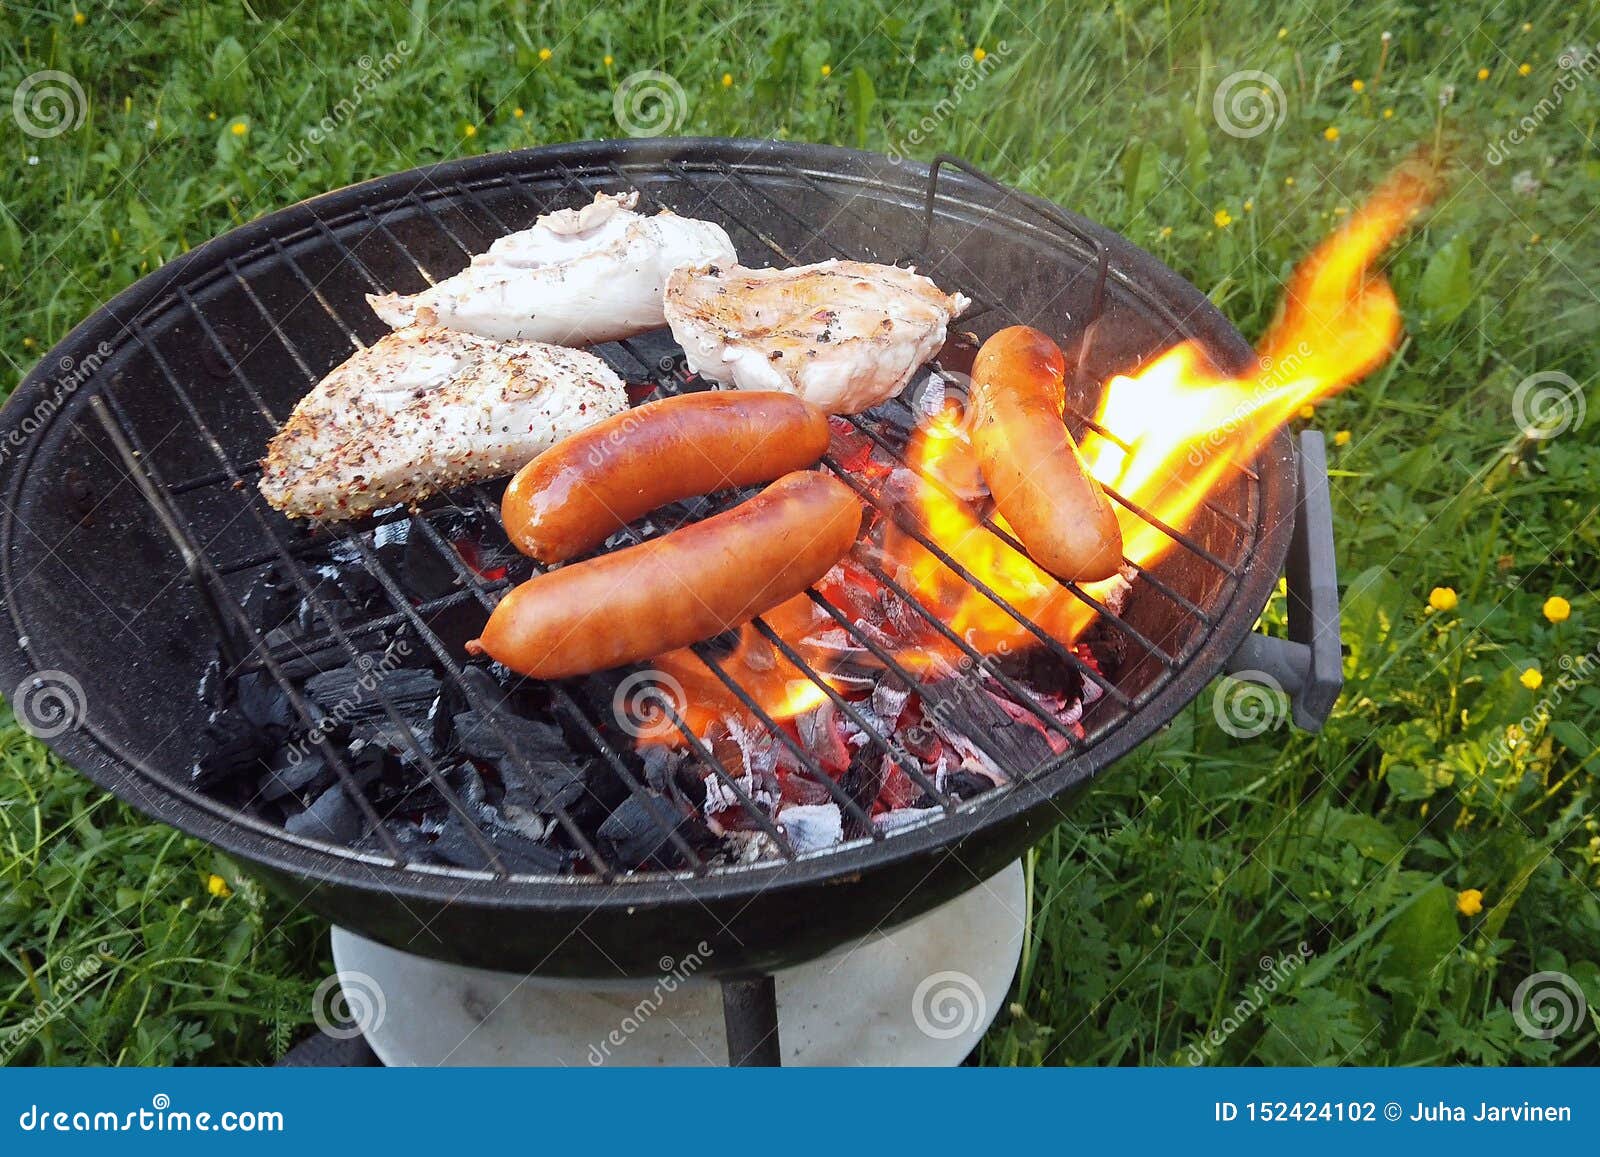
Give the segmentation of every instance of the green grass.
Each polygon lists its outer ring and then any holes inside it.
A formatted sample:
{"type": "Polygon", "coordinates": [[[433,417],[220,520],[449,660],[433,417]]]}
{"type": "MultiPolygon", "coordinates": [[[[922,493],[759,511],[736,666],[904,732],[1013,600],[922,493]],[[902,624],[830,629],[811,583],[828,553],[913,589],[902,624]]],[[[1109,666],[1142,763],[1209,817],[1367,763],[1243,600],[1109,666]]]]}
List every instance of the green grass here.
{"type": "MultiPolygon", "coordinates": [[[[87,6],[80,26],[67,6],[11,5],[0,11],[0,95],[42,68],[70,72],[88,95],[84,125],[46,140],[0,126],[0,352],[11,384],[75,322],[136,278],[228,227],[341,184],[454,155],[616,134],[611,95],[621,78],[650,67],[674,74],[688,100],[682,132],[781,137],[964,155],[1004,179],[1095,217],[1146,246],[1205,291],[1251,336],[1269,321],[1287,271],[1389,168],[1419,146],[1442,164],[1445,192],[1388,261],[1409,329],[1398,357],[1310,420],[1351,438],[1331,452],[1349,655],[1345,696],[1320,735],[1277,729],[1242,744],[1216,726],[1209,691],[1148,747],[1122,762],[1030,856],[1031,926],[1019,987],[980,1050],[983,1063],[1187,1064],[1213,1033],[1208,1063],[1550,1063],[1600,1060],[1592,1020],[1546,1042],[1520,1032],[1510,1010],[1517,983],[1538,970],[1564,971],[1600,1006],[1600,828],[1593,816],[1600,695],[1586,666],[1502,763],[1492,759],[1507,733],[1600,638],[1596,523],[1600,417],[1595,205],[1600,204],[1597,74],[1590,70],[1547,116],[1534,110],[1560,80],[1563,49],[1600,42],[1600,21],[1586,5],[1465,2],[1444,12],[1393,0],[1349,6],[1126,3],[1100,12],[1052,5],[840,2],[821,14],[781,5],[490,3],[319,6],[255,3],[87,6]],[[1512,412],[1517,383],[1540,372],[1565,372],[1585,390],[1589,419],[1551,440],[1521,439],[1512,412]],[[1211,112],[1217,85],[1244,68],[1270,72],[1286,94],[1283,123],[1248,140],[1224,133],[1211,112]],[[982,83],[911,147],[906,136],[951,92],[974,45],[993,59],[982,83]],[[301,159],[290,150],[367,75],[375,77],[328,142],[301,159]],[[1497,166],[1485,154],[1525,116],[1538,118],[1530,137],[1497,166]],[[1262,962],[1300,956],[1310,956],[1264,993],[1262,962]],[[1540,615],[1550,594],[1571,600],[1572,618],[1557,626],[1540,615]],[[1427,611],[1433,586],[1459,592],[1454,610],[1427,611]],[[1481,890],[1481,914],[1457,913],[1458,891],[1481,890]],[[403,43],[399,67],[361,70],[403,43]],[[1546,676],[1539,693],[1518,682],[1530,665],[1546,676]]],[[[0,1055],[14,1063],[263,1062],[310,1024],[311,991],[331,969],[324,928],[253,886],[213,852],[110,801],[7,721],[0,736],[0,1055]],[[232,884],[230,896],[207,892],[213,872],[232,884]]]]}

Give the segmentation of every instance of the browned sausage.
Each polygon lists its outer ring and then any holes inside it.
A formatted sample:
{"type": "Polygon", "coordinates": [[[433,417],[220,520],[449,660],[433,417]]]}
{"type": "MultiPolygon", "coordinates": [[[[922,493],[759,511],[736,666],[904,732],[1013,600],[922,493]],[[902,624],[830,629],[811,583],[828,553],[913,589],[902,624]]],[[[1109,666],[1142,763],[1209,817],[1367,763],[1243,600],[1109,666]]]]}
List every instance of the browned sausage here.
{"type": "Polygon", "coordinates": [[[480,638],[466,645],[471,654],[485,653],[511,669],[536,678],[557,678],[592,672],[642,660],[716,635],[793,597],[826,574],[854,543],[861,521],[861,505],[852,490],[830,475],[802,470],[782,477],[742,505],[641,544],[551,571],[518,585],[494,610],[480,638]]]}
{"type": "Polygon", "coordinates": [[[1020,326],[1001,330],[983,344],[974,362],[971,394],[973,439],[982,472],[1001,514],[1038,565],[1065,581],[1098,580],[1112,577],[1121,565],[1122,546],[1120,529],[1114,509],[1086,466],[1063,420],[1065,363],[1059,347],[1040,331],[1020,326]]]}
{"type": "Polygon", "coordinates": [[[622,526],[673,500],[768,480],[814,464],[826,450],[830,431],[824,410],[782,391],[683,394],[648,403],[584,429],[551,447],[521,469],[506,490],[502,508],[506,531],[519,550],[544,562],[560,562],[587,552],[622,526]]]}

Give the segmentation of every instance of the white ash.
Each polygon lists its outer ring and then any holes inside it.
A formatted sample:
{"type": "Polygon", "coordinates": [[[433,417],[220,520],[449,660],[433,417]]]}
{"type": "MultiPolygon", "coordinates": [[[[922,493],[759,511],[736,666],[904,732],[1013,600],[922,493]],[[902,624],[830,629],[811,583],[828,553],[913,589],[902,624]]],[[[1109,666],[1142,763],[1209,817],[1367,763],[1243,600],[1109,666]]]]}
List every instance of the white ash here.
{"type": "Polygon", "coordinates": [[[831,802],[817,805],[787,805],[778,814],[779,823],[797,853],[816,851],[831,847],[843,841],[842,815],[837,804],[831,802]]]}
{"type": "MultiPolygon", "coordinates": [[[[718,812],[734,809],[743,812],[743,806],[731,786],[720,777],[712,774],[705,779],[706,797],[703,809],[708,818],[718,812]]],[[[756,806],[770,813],[777,800],[775,794],[766,786],[757,782],[756,777],[747,774],[732,780],[756,806]]]]}
{"type": "Polygon", "coordinates": [[[938,807],[928,808],[901,808],[879,814],[873,818],[874,824],[888,834],[943,815],[943,809],[938,807]]]}

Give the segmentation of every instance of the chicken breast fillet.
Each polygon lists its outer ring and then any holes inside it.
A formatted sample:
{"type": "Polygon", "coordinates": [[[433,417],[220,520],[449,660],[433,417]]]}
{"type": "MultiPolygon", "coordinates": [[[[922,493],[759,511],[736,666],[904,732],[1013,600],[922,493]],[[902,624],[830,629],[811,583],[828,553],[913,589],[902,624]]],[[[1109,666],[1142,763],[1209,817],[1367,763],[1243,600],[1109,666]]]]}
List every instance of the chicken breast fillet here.
{"type": "Polygon", "coordinates": [[[667,210],[651,218],[632,212],[638,193],[616,196],[600,193],[589,206],[543,214],[532,228],[501,237],[463,271],[416,295],[368,295],[370,307],[395,329],[414,323],[442,326],[493,338],[524,339],[579,346],[633,335],[663,326],[662,294],[668,273],[681,264],[731,263],[738,259],[726,231],[711,222],[678,216],[667,210]]]}
{"type": "Polygon", "coordinates": [[[907,268],[834,259],[818,264],[784,270],[710,266],[676,269],[667,280],[665,313],[673,334],[686,353],[689,368],[709,380],[748,389],[789,391],[833,413],[858,413],[902,391],[914,372],[945,344],[947,324],[971,303],[962,294],[946,295],[932,281],[907,268]]]}
{"type": "Polygon", "coordinates": [[[510,474],[562,438],[627,407],[623,383],[602,360],[588,353],[530,341],[496,341],[445,329],[416,326],[402,329],[359,351],[327,375],[299,404],[267,449],[259,490],[271,505],[291,516],[335,520],[357,517],[389,504],[416,500],[456,486],[510,474]]]}

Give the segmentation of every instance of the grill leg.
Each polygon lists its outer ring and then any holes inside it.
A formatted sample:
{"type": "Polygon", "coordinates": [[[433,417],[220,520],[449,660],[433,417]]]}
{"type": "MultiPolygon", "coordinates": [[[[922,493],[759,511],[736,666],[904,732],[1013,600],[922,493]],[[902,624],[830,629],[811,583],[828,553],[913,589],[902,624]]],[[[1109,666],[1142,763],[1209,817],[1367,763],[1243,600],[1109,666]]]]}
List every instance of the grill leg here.
{"type": "Polygon", "coordinates": [[[735,979],[722,981],[722,992],[726,1039],[730,1065],[737,1067],[776,1067],[781,1065],[775,987],[775,981],[771,974],[753,979],[735,979]]]}

